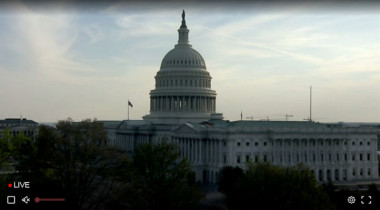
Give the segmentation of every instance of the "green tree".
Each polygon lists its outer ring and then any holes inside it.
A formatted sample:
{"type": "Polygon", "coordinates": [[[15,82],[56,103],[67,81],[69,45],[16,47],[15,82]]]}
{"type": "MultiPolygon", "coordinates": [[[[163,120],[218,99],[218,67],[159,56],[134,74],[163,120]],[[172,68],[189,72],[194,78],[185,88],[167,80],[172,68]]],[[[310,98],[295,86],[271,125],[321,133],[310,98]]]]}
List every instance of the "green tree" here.
{"type": "Polygon", "coordinates": [[[10,165],[14,164],[14,160],[12,164],[12,160],[17,153],[21,153],[18,151],[23,147],[28,144],[30,144],[31,139],[29,137],[25,136],[23,132],[16,136],[13,136],[10,131],[8,127],[2,131],[2,137],[0,140],[0,170],[12,170],[12,166],[10,165]]]}
{"type": "MultiPolygon", "coordinates": [[[[9,194],[9,188],[7,187],[8,183],[11,183],[17,161],[16,157],[20,154],[20,150],[24,149],[26,147],[31,144],[31,139],[22,132],[18,136],[13,136],[8,128],[7,128],[2,131],[2,138],[0,138],[0,191],[0,195],[5,195],[9,194]]],[[[2,201],[0,204],[0,209],[6,209],[5,203],[2,201]]]]}
{"type": "Polygon", "coordinates": [[[285,167],[275,166],[268,163],[260,163],[256,164],[252,163],[247,163],[247,169],[242,177],[237,179],[236,178],[226,179],[228,170],[222,171],[222,177],[220,185],[222,186],[229,185],[225,183],[231,182],[235,183],[233,187],[225,188],[223,192],[226,196],[226,203],[229,209],[302,209],[334,209],[327,195],[318,184],[310,170],[300,165],[293,167],[285,167]]]}
{"type": "Polygon", "coordinates": [[[194,182],[194,174],[191,170],[191,163],[186,159],[181,159],[179,149],[176,145],[170,144],[165,141],[157,144],[140,144],[137,148],[133,157],[134,174],[134,178],[124,197],[128,201],[123,204],[128,209],[164,209],[168,210],[175,209],[194,209],[203,196],[201,192],[194,182]]]}
{"type": "Polygon", "coordinates": [[[105,205],[112,197],[115,190],[117,189],[120,178],[130,166],[130,162],[125,153],[114,148],[109,147],[105,143],[107,136],[102,124],[96,121],[86,120],[75,124],[71,119],[58,121],[56,128],[41,126],[39,132],[36,142],[29,148],[29,154],[26,150],[22,156],[18,157],[19,163],[18,170],[24,172],[19,174],[20,177],[30,180],[33,184],[35,191],[38,191],[39,195],[44,195],[49,197],[58,196],[66,198],[65,208],[82,209],[106,209],[105,205]]]}

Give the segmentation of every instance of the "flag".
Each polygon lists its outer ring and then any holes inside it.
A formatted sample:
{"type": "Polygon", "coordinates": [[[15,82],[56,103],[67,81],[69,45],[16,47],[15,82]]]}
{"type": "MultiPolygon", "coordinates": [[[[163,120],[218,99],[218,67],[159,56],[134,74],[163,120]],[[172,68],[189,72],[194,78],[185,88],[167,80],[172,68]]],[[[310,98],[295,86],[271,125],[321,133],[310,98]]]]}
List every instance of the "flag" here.
{"type": "Polygon", "coordinates": [[[133,104],[128,100],[128,105],[132,108],[133,108],[133,104]]]}

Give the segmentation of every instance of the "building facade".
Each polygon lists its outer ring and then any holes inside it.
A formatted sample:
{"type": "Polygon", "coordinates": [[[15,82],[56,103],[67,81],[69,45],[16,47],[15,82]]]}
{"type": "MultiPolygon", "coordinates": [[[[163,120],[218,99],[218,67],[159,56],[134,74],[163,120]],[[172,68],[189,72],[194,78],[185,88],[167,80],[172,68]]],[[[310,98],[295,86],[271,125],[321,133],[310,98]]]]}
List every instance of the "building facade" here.
{"type": "Polygon", "coordinates": [[[179,146],[182,156],[190,160],[193,166],[197,181],[212,183],[217,183],[221,169],[226,166],[238,166],[244,168],[247,161],[257,162],[261,161],[283,166],[293,166],[301,163],[310,168],[317,179],[322,182],[328,181],[339,182],[362,180],[374,180],[378,178],[377,142],[379,129],[375,127],[350,126],[342,124],[331,124],[297,121],[238,121],[232,122],[224,120],[222,114],[216,113],[216,92],[211,89],[211,77],[207,70],[206,65],[201,55],[191,47],[188,41],[188,31],[183,13],[181,25],[179,31],[179,40],[174,49],[167,53],[155,78],[156,84],[155,89],[150,92],[150,113],[142,118],[145,120],[126,120],[107,128],[111,137],[108,144],[116,146],[132,154],[139,144],[166,140],[179,146]]]}
{"type": "Polygon", "coordinates": [[[29,120],[25,118],[7,118],[3,120],[0,120],[0,138],[2,138],[3,131],[6,129],[9,129],[11,135],[15,137],[22,133],[27,136],[31,138],[33,140],[35,140],[38,134],[38,130],[39,124],[33,120],[29,120]]]}

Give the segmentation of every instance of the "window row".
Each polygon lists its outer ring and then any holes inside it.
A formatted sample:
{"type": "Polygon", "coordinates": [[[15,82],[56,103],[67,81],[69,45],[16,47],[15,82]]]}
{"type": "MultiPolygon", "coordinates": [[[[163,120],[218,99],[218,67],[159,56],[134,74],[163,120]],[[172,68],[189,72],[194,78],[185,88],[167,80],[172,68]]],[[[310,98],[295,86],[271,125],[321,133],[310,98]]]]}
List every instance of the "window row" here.
{"type": "MultiPolygon", "coordinates": [[[[348,157],[347,153],[341,154],[335,154],[335,158],[332,153],[328,154],[324,154],[324,153],[318,155],[314,153],[310,156],[306,153],[302,154],[295,154],[297,155],[278,153],[280,154],[274,155],[272,153],[271,158],[270,158],[272,162],[277,161],[281,163],[286,162],[292,163],[307,162],[318,162],[316,161],[323,162],[331,162],[335,161],[337,162],[344,161],[348,161],[348,157]]],[[[247,162],[251,160],[255,162],[262,161],[266,162],[269,161],[268,154],[260,155],[254,155],[252,158],[250,154],[246,154],[245,157],[245,162],[247,162]]],[[[370,161],[372,160],[371,155],[371,153],[362,153],[358,154],[351,154],[351,160],[354,161],[370,161]]],[[[242,163],[244,162],[242,160],[243,156],[238,154],[236,157],[236,162],[238,163],[242,163]]],[[[224,160],[224,163],[226,163],[226,160],[224,160]]]]}
{"type": "Polygon", "coordinates": [[[194,80],[186,80],[188,79],[182,80],[183,79],[177,80],[161,79],[157,79],[156,86],[157,87],[196,87],[207,88],[211,88],[211,81],[210,79],[194,80]]]}
{"type": "Polygon", "coordinates": [[[195,65],[199,65],[204,67],[205,63],[203,61],[193,60],[168,60],[170,61],[165,61],[165,64],[168,65],[182,64],[195,65]]]}
{"type": "MultiPolygon", "coordinates": [[[[313,146],[319,145],[323,146],[326,145],[330,146],[335,145],[339,146],[342,143],[338,141],[335,142],[329,141],[322,141],[318,142],[314,141],[301,141],[303,142],[297,141],[293,142],[289,141],[284,142],[282,141],[278,141],[276,144],[279,146],[307,146],[308,144],[308,143],[313,146]]],[[[245,144],[246,146],[250,146],[250,141],[246,141],[245,144]]],[[[240,141],[236,142],[237,146],[241,146],[242,145],[240,141]]],[[[364,143],[362,140],[358,143],[361,147],[364,143]]],[[[370,143],[372,142],[368,141],[365,143],[369,146],[372,144],[370,143]]],[[[356,141],[352,141],[351,145],[356,145],[356,141]]],[[[259,142],[255,142],[254,145],[257,146],[259,145],[259,142]]],[[[263,145],[266,146],[267,144],[267,142],[263,142],[263,145]]],[[[347,146],[347,141],[346,142],[345,140],[344,145],[347,146]]],[[[274,146],[274,144],[275,143],[271,142],[271,145],[274,146]]],[[[226,143],[223,144],[226,146],[226,143]]]]}

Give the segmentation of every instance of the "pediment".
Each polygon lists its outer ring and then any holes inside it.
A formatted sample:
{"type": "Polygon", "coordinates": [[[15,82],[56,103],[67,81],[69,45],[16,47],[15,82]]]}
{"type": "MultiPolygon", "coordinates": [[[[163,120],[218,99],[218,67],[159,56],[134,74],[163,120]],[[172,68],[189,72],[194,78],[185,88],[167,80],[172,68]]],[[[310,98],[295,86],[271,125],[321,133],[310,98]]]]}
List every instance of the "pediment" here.
{"type": "Polygon", "coordinates": [[[119,126],[117,126],[117,129],[126,129],[127,128],[127,124],[124,120],[122,123],[121,122],[119,126]]]}
{"type": "Polygon", "coordinates": [[[198,131],[194,126],[189,123],[186,123],[180,126],[175,129],[174,128],[174,133],[198,133],[198,131]]]}

